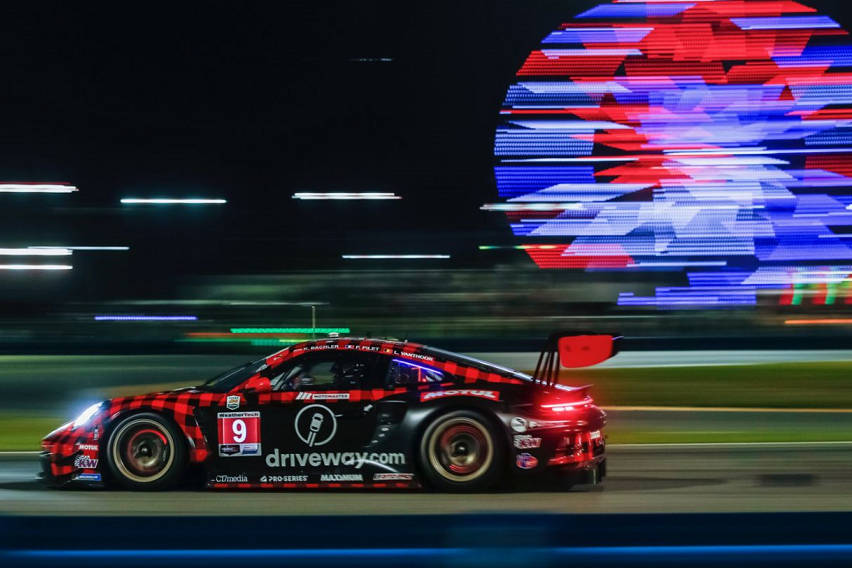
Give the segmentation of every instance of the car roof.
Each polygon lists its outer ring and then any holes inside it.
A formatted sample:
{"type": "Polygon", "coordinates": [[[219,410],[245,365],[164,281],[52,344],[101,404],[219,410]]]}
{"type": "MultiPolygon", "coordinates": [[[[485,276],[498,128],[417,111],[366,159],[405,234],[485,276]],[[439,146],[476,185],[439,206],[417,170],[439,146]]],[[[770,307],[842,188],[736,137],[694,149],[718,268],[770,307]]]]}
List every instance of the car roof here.
{"type": "Polygon", "coordinates": [[[460,354],[412,342],[381,338],[345,337],[312,340],[296,344],[281,350],[266,359],[268,364],[275,365],[287,359],[305,353],[332,350],[354,350],[364,352],[371,352],[421,361],[426,364],[431,363],[444,369],[442,362],[451,361],[457,365],[473,369],[490,374],[495,374],[522,380],[531,380],[530,376],[515,370],[460,354]]]}

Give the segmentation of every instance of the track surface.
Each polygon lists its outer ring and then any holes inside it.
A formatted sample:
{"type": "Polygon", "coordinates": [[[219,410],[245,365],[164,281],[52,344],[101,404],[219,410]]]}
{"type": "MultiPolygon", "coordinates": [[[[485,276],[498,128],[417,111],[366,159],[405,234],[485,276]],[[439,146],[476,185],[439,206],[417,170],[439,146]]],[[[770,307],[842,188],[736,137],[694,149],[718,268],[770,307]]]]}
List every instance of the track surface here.
{"type": "Polygon", "coordinates": [[[620,512],[705,512],[844,511],[852,508],[852,443],[811,445],[799,444],[628,446],[610,448],[609,473],[604,489],[583,489],[562,493],[538,492],[454,495],[419,492],[237,492],[175,491],[163,493],[134,493],[121,491],[51,490],[42,488],[35,480],[36,456],[0,456],[0,513],[77,515],[84,514],[133,515],[157,514],[252,515],[384,514],[427,514],[471,512],[615,513],[620,512]]]}

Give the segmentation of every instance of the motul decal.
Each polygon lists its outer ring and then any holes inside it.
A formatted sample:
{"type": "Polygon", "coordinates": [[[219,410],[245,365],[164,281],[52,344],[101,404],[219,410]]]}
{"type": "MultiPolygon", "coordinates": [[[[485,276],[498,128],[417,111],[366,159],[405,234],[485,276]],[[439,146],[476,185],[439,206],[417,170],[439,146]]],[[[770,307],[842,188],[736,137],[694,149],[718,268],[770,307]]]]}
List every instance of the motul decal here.
{"type": "Polygon", "coordinates": [[[348,400],[350,396],[349,392],[337,393],[328,393],[306,392],[301,392],[296,395],[296,400],[348,400]]]}
{"type": "Polygon", "coordinates": [[[425,392],[421,394],[421,401],[426,401],[444,397],[457,396],[470,396],[484,398],[495,401],[499,399],[499,392],[488,390],[462,389],[458,389],[456,390],[448,390],[425,392]]]}

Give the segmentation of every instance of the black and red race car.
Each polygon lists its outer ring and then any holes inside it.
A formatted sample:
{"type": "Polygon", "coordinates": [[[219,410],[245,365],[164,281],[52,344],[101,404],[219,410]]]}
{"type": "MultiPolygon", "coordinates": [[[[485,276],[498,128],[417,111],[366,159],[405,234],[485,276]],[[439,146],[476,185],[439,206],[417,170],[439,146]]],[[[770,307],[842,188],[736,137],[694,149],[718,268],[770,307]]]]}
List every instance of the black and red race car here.
{"type": "Polygon", "coordinates": [[[425,486],[441,490],[484,490],[508,480],[541,479],[542,473],[567,485],[599,482],[605,477],[605,413],[594,405],[586,387],[567,387],[555,383],[559,367],[593,364],[615,353],[615,336],[553,334],[541,355],[534,377],[461,355],[413,343],[378,339],[332,338],[302,343],[225,372],[199,386],[146,395],[115,398],[92,406],[74,421],[55,430],[42,440],[42,477],[52,485],[116,485],[131,489],[165,489],[175,486],[191,470],[202,471],[208,488],[276,489],[281,488],[411,488],[425,486]]]}

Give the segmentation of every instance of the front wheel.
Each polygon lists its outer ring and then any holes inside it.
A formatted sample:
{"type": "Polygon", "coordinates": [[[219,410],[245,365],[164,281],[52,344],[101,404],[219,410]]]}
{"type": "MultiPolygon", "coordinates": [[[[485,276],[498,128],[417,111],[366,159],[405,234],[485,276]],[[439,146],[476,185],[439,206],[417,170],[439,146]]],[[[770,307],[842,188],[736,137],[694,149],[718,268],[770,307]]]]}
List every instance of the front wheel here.
{"type": "Polygon", "coordinates": [[[475,411],[461,410],[443,415],[434,420],[426,429],[421,439],[420,448],[420,461],[425,477],[434,488],[450,491],[471,491],[487,489],[494,486],[499,480],[503,467],[505,450],[495,429],[487,418],[475,411]]]}
{"type": "Polygon", "coordinates": [[[107,444],[107,460],[112,478],[125,488],[139,490],[159,490],[171,488],[180,480],[186,464],[187,450],[182,434],[172,422],[157,414],[151,413],[141,413],[129,416],[121,420],[113,429],[107,444]]]}

